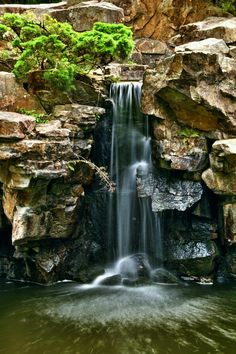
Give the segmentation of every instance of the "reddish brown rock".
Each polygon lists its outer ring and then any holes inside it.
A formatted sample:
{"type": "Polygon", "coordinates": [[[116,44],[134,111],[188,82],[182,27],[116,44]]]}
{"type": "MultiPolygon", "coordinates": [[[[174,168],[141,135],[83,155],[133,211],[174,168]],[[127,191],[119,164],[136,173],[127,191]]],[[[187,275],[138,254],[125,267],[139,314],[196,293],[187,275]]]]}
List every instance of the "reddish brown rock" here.
{"type": "Polygon", "coordinates": [[[21,110],[34,112],[37,113],[46,113],[42,107],[36,97],[29,94],[17,81],[14,74],[6,72],[0,72],[0,111],[20,112],[21,110]]]}
{"type": "Polygon", "coordinates": [[[145,37],[162,40],[166,40],[178,33],[179,28],[183,25],[194,22],[199,21],[211,16],[222,16],[222,10],[213,6],[211,1],[201,0],[196,1],[192,0],[144,0],[140,1],[124,0],[107,0],[114,4],[123,8],[125,16],[125,23],[133,27],[136,38],[145,37]]]}
{"type": "Polygon", "coordinates": [[[31,133],[35,127],[36,123],[34,118],[29,116],[16,113],[1,112],[0,110],[0,138],[4,139],[8,139],[12,140],[13,139],[23,139],[27,136],[25,135],[31,133]]]}

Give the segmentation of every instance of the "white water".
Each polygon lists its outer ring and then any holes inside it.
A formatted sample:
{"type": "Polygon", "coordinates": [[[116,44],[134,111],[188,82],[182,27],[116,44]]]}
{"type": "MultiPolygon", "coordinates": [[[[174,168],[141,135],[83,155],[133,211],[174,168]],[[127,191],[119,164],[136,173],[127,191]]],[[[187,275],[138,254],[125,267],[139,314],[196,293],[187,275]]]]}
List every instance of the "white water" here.
{"type": "MultiPolygon", "coordinates": [[[[108,234],[110,238],[110,261],[117,260],[118,263],[114,265],[112,269],[107,270],[107,276],[117,274],[119,261],[130,254],[139,253],[147,254],[154,266],[162,257],[160,217],[151,211],[151,202],[149,197],[138,198],[136,185],[137,173],[147,174],[152,171],[151,146],[151,140],[148,130],[149,123],[148,118],[141,113],[140,106],[141,90],[142,84],[137,82],[131,83],[124,82],[111,85],[110,96],[113,106],[113,121],[111,151],[111,161],[110,172],[111,178],[116,184],[116,192],[110,196],[109,204],[108,227],[108,234]]],[[[106,274],[95,280],[96,285],[106,278],[106,274]]]]}

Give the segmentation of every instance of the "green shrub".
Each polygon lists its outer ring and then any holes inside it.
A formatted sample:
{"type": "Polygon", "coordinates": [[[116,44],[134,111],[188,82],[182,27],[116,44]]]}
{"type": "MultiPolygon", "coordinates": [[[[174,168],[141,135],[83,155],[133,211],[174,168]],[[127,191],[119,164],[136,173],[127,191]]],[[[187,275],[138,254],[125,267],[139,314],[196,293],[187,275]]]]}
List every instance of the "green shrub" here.
{"type": "MultiPolygon", "coordinates": [[[[122,24],[95,23],[91,30],[81,33],[74,31],[70,24],[59,22],[46,14],[40,21],[31,13],[21,15],[6,13],[0,18],[0,39],[4,39],[10,42],[12,48],[8,50],[10,56],[8,56],[5,49],[0,56],[1,63],[5,58],[11,56],[16,60],[12,70],[18,79],[27,82],[29,72],[36,71],[42,71],[44,78],[51,86],[60,90],[68,91],[73,89],[75,79],[77,74],[87,74],[92,69],[103,66],[114,60],[124,60],[130,56],[134,46],[131,29],[122,24]]],[[[5,64],[9,66],[9,62],[5,64]]]]}
{"type": "Polygon", "coordinates": [[[234,0],[219,0],[217,3],[224,11],[229,12],[235,15],[236,15],[236,1],[234,0]]]}

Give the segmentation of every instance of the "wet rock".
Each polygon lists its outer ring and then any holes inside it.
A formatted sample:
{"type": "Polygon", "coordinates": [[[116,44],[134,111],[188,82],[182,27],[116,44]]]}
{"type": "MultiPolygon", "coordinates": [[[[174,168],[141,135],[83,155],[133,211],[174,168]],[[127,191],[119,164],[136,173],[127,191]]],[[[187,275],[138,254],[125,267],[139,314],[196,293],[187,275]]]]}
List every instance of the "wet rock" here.
{"type": "Polygon", "coordinates": [[[145,197],[151,196],[152,202],[152,210],[155,212],[171,209],[175,209],[183,211],[190,207],[198,201],[200,200],[203,192],[202,188],[201,183],[192,181],[184,181],[179,179],[166,176],[164,174],[160,174],[157,176],[153,176],[151,173],[146,175],[140,176],[137,179],[137,184],[138,192],[140,197],[145,197]]]}
{"type": "Polygon", "coordinates": [[[190,207],[194,204],[201,199],[202,193],[203,192],[202,188],[201,183],[197,182],[176,180],[171,181],[161,178],[157,184],[152,197],[152,211],[156,212],[169,209],[176,209],[180,211],[183,211],[190,207]]]}
{"type": "Polygon", "coordinates": [[[153,270],[151,273],[151,277],[154,282],[159,283],[171,283],[175,284],[179,283],[179,281],[177,277],[173,274],[167,270],[162,268],[160,268],[153,270]]]}
{"type": "Polygon", "coordinates": [[[228,250],[228,252],[226,256],[227,266],[228,273],[231,278],[236,279],[236,249],[235,245],[232,245],[228,250]]]}
{"type": "Polygon", "coordinates": [[[229,243],[230,244],[236,243],[236,203],[228,203],[223,205],[223,209],[224,225],[224,237],[229,243]]]}
{"type": "Polygon", "coordinates": [[[128,256],[120,260],[118,267],[118,271],[120,274],[122,278],[126,278],[137,281],[137,280],[142,281],[148,280],[150,277],[151,268],[148,260],[146,255],[142,254],[133,254],[135,255],[128,256]]]}
{"type": "Polygon", "coordinates": [[[138,81],[142,80],[146,66],[141,64],[130,64],[132,65],[124,64],[112,63],[108,65],[107,65],[105,69],[105,73],[107,80],[111,80],[112,81],[116,80],[127,81],[138,81]]]}
{"type": "Polygon", "coordinates": [[[114,274],[116,275],[112,275],[105,278],[98,284],[102,285],[111,286],[117,285],[120,285],[122,279],[120,274],[114,274]]]}
{"type": "Polygon", "coordinates": [[[170,247],[167,252],[166,259],[166,265],[171,268],[178,270],[178,274],[182,275],[195,276],[201,276],[208,275],[214,271],[215,265],[215,260],[218,253],[215,243],[212,241],[201,242],[193,241],[185,242],[187,241],[180,241],[172,240],[170,247]]]}

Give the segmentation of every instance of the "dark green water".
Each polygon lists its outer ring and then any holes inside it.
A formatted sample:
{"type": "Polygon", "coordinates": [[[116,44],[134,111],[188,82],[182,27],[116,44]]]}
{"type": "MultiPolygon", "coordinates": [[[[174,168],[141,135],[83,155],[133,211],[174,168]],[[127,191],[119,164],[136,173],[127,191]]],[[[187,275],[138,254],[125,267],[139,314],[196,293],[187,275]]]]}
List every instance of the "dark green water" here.
{"type": "Polygon", "coordinates": [[[20,283],[0,283],[0,353],[15,354],[19,353],[42,354],[46,353],[109,354],[165,354],[169,353],[180,354],[199,353],[203,354],[212,353],[232,354],[236,352],[236,284],[225,287],[199,286],[152,286],[135,288],[109,287],[91,288],[81,287],[75,283],[60,283],[50,287],[32,286],[20,283]]]}

